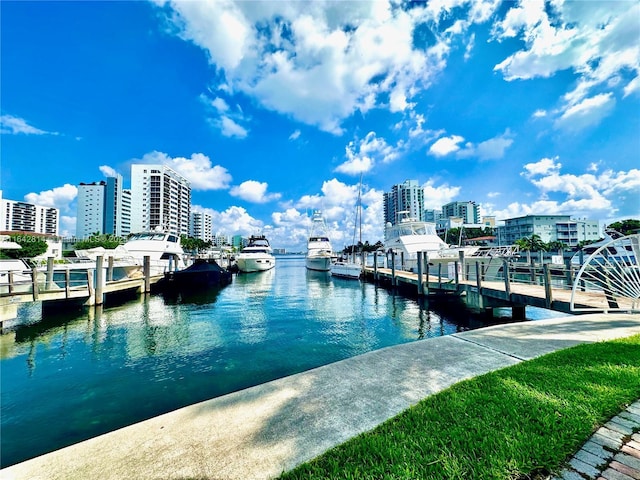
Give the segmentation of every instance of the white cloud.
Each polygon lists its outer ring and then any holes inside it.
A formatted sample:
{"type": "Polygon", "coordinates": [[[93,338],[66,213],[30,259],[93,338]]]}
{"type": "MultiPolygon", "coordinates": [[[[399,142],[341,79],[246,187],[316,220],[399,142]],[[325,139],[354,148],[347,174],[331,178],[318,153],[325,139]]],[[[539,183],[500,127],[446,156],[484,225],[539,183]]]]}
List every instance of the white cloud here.
{"type": "Polygon", "coordinates": [[[243,113],[241,108],[238,104],[233,111],[226,101],[221,97],[217,96],[212,99],[206,94],[201,94],[199,98],[201,103],[204,105],[207,111],[207,120],[209,124],[221,133],[224,137],[247,138],[249,131],[240,124],[248,122],[243,113]]]}
{"type": "Polygon", "coordinates": [[[371,171],[377,162],[390,163],[398,158],[403,146],[401,142],[395,147],[388,145],[384,138],[378,138],[375,132],[369,132],[363,140],[357,141],[351,141],[345,148],[346,161],[334,169],[337,172],[354,175],[371,171]]]}
{"type": "MultiPolygon", "coordinates": [[[[634,216],[640,215],[640,169],[616,172],[608,170],[600,174],[589,173],[571,174],[561,172],[562,165],[556,159],[544,158],[538,162],[526,164],[521,175],[528,179],[537,189],[537,198],[530,203],[513,202],[504,209],[491,211],[500,219],[536,214],[561,214],[592,219],[611,217],[621,212],[634,216]]],[[[594,170],[589,167],[589,172],[594,170]]]]}
{"type": "Polygon", "coordinates": [[[32,192],[24,196],[26,202],[42,206],[57,208],[62,212],[70,212],[71,208],[70,204],[76,199],[78,191],[76,186],[69,184],[65,184],[65,185],[37,193],[32,192]]]}
{"type": "Polygon", "coordinates": [[[178,157],[173,158],[162,152],[155,151],[146,154],[140,159],[133,160],[132,163],[160,164],[165,164],[185,177],[190,183],[193,190],[217,190],[229,188],[232,177],[224,167],[217,165],[213,166],[209,157],[201,153],[193,153],[190,158],[178,157]]]}
{"type": "Polygon", "coordinates": [[[506,150],[511,146],[513,142],[510,131],[508,129],[504,134],[482,142],[477,145],[473,145],[472,143],[467,143],[464,148],[456,153],[456,156],[460,158],[465,158],[472,157],[481,160],[491,160],[503,158],[506,150]]]}
{"type": "Polygon", "coordinates": [[[219,112],[225,112],[229,110],[229,107],[225,100],[219,97],[216,97],[215,99],[211,101],[211,105],[219,112]]]}
{"type": "Polygon", "coordinates": [[[212,123],[217,126],[223,135],[223,136],[228,137],[244,138],[248,135],[248,131],[243,127],[237,123],[232,119],[226,116],[221,116],[219,120],[214,120],[212,123]]]}
{"type": "Polygon", "coordinates": [[[277,193],[269,194],[267,193],[268,185],[267,183],[249,180],[231,188],[229,193],[231,195],[253,203],[264,203],[281,198],[281,194],[277,193]]]}
{"type": "Polygon", "coordinates": [[[464,137],[457,135],[453,135],[449,137],[440,137],[437,141],[433,143],[429,149],[429,153],[436,156],[445,156],[457,151],[461,148],[458,144],[464,141],[464,137]]]}
{"type": "Polygon", "coordinates": [[[565,110],[563,114],[556,120],[555,126],[569,130],[580,130],[588,126],[599,124],[600,120],[611,113],[615,105],[616,101],[610,92],[606,94],[600,94],[593,97],[584,99],[580,102],[573,105],[565,110]]]}
{"type": "Polygon", "coordinates": [[[77,217],[68,215],[61,215],[60,218],[59,231],[59,235],[64,237],[68,237],[75,236],[76,230],[77,217]]]}
{"type": "Polygon", "coordinates": [[[577,77],[575,88],[563,97],[556,127],[578,129],[596,124],[610,112],[614,105],[616,92],[624,97],[640,89],[640,45],[638,41],[638,19],[640,15],[640,5],[636,2],[555,2],[552,9],[544,1],[520,1],[517,7],[510,9],[503,20],[494,25],[495,38],[500,39],[518,37],[524,41],[524,48],[514,53],[495,66],[494,70],[502,72],[506,80],[529,79],[540,77],[550,77],[560,71],[571,70],[577,77]],[[613,91],[602,94],[603,87],[613,91]]]}
{"type": "Polygon", "coordinates": [[[289,136],[289,140],[295,140],[299,138],[301,134],[301,131],[298,129],[297,129],[289,136]]]}
{"type": "Polygon", "coordinates": [[[113,168],[107,165],[103,165],[99,167],[99,169],[103,174],[106,177],[115,177],[118,175],[117,171],[113,168]]]}
{"type": "Polygon", "coordinates": [[[246,236],[262,232],[264,228],[264,222],[254,218],[242,207],[233,206],[222,212],[214,212],[212,220],[212,224],[219,227],[221,232],[229,235],[238,234],[246,236]]]}
{"type": "Polygon", "coordinates": [[[562,166],[558,161],[557,163],[558,157],[552,158],[544,158],[537,162],[531,163],[524,165],[525,172],[522,174],[528,177],[535,175],[543,175],[552,173],[554,174],[558,172],[562,166]]]}
{"type": "MultiPolygon", "coordinates": [[[[386,108],[393,112],[406,112],[414,107],[412,100],[446,65],[445,60],[455,36],[464,35],[472,22],[485,22],[499,5],[495,2],[455,2],[465,5],[469,18],[456,24],[456,28],[435,38],[435,44],[420,48],[414,45],[414,28],[421,23],[437,21],[455,6],[439,1],[439,7],[414,5],[411,9],[400,8],[392,1],[360,2],[187,2],[169,1],[162,4],[171,9],[168,19],[181,37],[202,48],[222,79],[221,83],[228,91],[241,92],[254,98],[264,107],[335,134],[343,133],[341,122],[356,111],[365,112],[375,107],[386,108]]],[[[474,44],[472,36],[467,45],[474,44]]]]}
{"type": "Polygon", "coordinates": [[[459,195],[461,188],[457,186],[450,186],[446,184],[439,186],[435,186],[433,180],[429,180],[423,185],[425,202],[425,208],[440,210],[442,206],[454,200],[459,195]]]}
{"type": "Polygon", "coordinates": [[[29,135],[43,135],[47,134],[52,135],[58,135],[58,132],[50,132],[39,129],[28,124],[25,119],[6,114],[0,116],[0,134],[9,134],[16,135],[20,134],[29,135]]]}

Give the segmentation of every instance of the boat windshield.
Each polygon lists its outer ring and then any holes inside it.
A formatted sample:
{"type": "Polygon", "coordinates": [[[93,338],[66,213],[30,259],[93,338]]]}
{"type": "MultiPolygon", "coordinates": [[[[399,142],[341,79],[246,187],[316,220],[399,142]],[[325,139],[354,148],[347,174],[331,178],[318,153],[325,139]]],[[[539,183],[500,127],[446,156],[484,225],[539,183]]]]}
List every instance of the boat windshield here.
{"type": "Polygon", "coordinates": [[[327,242],[330,240],[326,237],[310,237],[309,240],[311,242],[327,242]]]}
{"type": "Polygon", "coordinates": [[[269,253],[267,249],[261,248],[255,248],[251,247],[253,248],[246,248],[242,250],[242,253],[265,253],[265,254],[269,253]]]}
{"type": "Polygon", "coordinates": [[[394,226],[392,231],[395,236],[418,235],[437,235],[436,230],[434,225],[426,223],[418,222],[413,223],[401,224],[394,226]]]}

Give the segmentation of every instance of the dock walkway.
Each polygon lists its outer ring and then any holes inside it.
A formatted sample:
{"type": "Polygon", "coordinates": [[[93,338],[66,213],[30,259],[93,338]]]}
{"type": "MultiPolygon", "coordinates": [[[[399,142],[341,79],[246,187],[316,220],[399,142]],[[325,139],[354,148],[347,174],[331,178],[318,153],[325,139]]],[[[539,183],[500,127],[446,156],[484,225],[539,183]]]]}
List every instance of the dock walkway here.
{"type": "Polygon", "coordinates": [[[18,464],[0,471],[0,478],[16,480],[59,479],[175,479],[196,478],[257,480],[272,478],[363,432],[368,431],[423,399],[463,380],[578,344],[614,339],[640,333],[640,315],[618,314],[590,314],[494,326],[382,349],[186,407],[18,464]]]}

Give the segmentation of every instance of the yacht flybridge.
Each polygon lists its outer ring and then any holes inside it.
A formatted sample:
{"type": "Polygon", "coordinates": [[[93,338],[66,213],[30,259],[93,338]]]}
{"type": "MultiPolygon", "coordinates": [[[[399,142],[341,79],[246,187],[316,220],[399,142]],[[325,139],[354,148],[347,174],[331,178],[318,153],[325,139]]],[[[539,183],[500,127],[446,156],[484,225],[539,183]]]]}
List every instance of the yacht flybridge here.
{"type": "Polygon", "coordinates": [[[328,229],[321,211],[317,210],[313,212],[312,221],[312,225],[308,239],[306,259],[306,268],[310,270],[321,271],[329,271],[334,257],[332,246],[329,239],[328,233],[328,229]]]}

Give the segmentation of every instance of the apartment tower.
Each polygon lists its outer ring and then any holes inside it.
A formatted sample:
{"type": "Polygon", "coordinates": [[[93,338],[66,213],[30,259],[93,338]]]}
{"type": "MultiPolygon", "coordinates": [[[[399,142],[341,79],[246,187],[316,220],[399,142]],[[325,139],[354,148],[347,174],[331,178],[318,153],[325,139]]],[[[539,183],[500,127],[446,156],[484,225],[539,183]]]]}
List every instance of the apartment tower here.
{"type": "Polygon", "coordinates": [[[25,202],[3,199],[1,190],[0,193],[0,230],[7,232],[26,232],[53,235],[58,235],[59,229],[59,209],[50,207],[37,205],[25,202]]]}
{"type": "Polygon", "coordinates": [[[180,235],[189,235],[191,193],[190,184],[185,178],[170,168],[164,165],[134,164],[131,168],[131,232],[155,230],[157,228],[180,235]]]}
{"type": "Polygon", "coordinates": [[[396,224],[399,219],[407,216],[418,221],[424,221],[424,189],[419,185],[417,180],[408,180],[401,184],[393,185],[391,192],[383,193],[384,209],[384,216],[385,226],[387,223],[396,224]]]}

